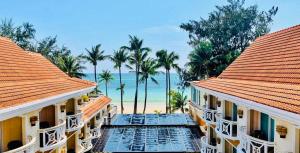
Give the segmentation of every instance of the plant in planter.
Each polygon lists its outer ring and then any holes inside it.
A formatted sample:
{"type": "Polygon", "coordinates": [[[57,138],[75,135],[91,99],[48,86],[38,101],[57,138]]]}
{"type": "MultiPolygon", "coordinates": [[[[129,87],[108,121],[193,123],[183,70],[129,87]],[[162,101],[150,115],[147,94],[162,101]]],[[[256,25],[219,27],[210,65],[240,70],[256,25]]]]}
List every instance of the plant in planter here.
{"type": "Polygon", "coordinates": [[[60,109],[62,113],[65,112],[66,106],[67,105],[62,105],[61,104],[60,109]]]}
{"type": "Polygon", "coordinates": [[[243,110],[241,109],[240,108],[237,112],[237,113],[240,119],[241,118],[243,117],[243,110]]]}
{"type": "Polygon", "coordinates": [[[82,99],[84,102],[88,102],[89,101],[89,97],[87,95],[83,95],[82,98],[82,99]]]}
{"type": "Polygon", "coordinates": [[[282,138],[286,138],[287,132],[287,128],[283,126],[278,126],[280,125],[276,126],[276,130],[279,134],[281,139],[282,138]]]}
{"type": "Polygon", "coordinates": [[[30,120],[31,126],[35,126],[37,121],[38,121],[38,117],[37,116],[33,116],[29,118],[31,119],[30,120]]]}

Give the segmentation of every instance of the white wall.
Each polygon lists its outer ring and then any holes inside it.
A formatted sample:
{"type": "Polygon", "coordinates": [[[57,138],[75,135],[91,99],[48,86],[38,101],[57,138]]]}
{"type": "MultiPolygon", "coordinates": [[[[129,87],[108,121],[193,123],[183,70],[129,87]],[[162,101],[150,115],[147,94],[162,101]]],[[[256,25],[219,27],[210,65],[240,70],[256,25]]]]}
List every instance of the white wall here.
{"type": "Polygon", "coordinates": [[[287,122],[283,121],[279,119],[275,119],[275,129],[277,125],[286,127],[287,129],[287,133],[286,138],[280,138],[280,137],[279,133],[275,131],[274,139],[275,145],[275,152],[278,153],[296,153],[296,151],[300,152],[295,148],[299,148],[299,140],[297,140],[297,134],[299,135],[298,131],[295,126],[290,124],[287,122]]]}

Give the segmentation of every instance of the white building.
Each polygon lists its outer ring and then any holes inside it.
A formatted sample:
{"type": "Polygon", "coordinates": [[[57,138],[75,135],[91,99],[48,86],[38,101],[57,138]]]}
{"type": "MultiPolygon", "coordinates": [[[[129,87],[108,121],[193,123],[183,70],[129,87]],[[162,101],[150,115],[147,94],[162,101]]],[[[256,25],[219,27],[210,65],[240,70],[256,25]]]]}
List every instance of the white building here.
{"type": "Polygon", "coordinates": [[[62,153],[71,152],[85,152],[93,148],[91,140],[100,137],[101,133],[100,128],[107,116],[111,116],[116,112],[116,108],[110,105],[111,99],[101,95],[91,95],[90,93],[96,87],[95,83],[74,78],[69,77],[44,57],[39,54],[25,51],[8,39],[0,37],[0,152],[11,153],[58,152],[62,153]]]}
{"type": "Polygon", "coordinates": [[[206,80],[196,81],[192,82],[192,99],[190,105],[190,112],[206,135],[201,140],[202,153],[230,153],[234,152],[245,153],[300,153],[300,25],[269,34],[258,38],[220,75],[216,78],[210,78],[206,80]]]}

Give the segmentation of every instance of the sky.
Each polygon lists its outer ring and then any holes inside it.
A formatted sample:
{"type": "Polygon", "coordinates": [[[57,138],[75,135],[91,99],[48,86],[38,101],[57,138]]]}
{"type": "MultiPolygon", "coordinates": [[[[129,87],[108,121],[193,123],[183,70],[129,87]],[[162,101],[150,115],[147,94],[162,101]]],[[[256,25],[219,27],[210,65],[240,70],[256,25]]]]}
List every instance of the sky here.
{"type": "MultiPolygon", "coordinates": [[[[111,54],[120,47],[128,44],[128,35],[135,35],[144,40],[144,45],[152,49],[152,56],[154,56],[156,51],[162,49],[166,49],[170,51],[174,51],[180,56],[179,65],[182,66],[187,62],[187,55],[193,49],[187,44],[188,38],[188,33],[179,28],[179,24],[188,22],[190,20],[198,20],[201,18],[207,18],[208,14],[214,10],[216,5],[223,5],[227,3],[226,0],[84,0],[25,0],[7,0],[0,3],[0,19],[11,18],[16,26],[25,22],[29,22],[35,26],[37,39],[41,39],[50,36],[57,36],[59,45],[64,45],[71,49],[74,55],[78,55],[85,52],[85,48],[89,49],[97,44],[102,44],[102,49],[105,50],[105,54],[111,54]]],[[[246,6],[257,4],[260,10],[267,10],[274,6],[278,6],[279,10],[271,27],[271,31],[275,31],[295,25],[300,24],[300,0],[246,0],[246,6]]],[[[98,67],[98,71],[109,69],[114,72],[111,61],[100,62],[98,67]]],[[[93,68],[90,64],[86,64],[87,69],[84,72],[92,72],[93,68]]]]}

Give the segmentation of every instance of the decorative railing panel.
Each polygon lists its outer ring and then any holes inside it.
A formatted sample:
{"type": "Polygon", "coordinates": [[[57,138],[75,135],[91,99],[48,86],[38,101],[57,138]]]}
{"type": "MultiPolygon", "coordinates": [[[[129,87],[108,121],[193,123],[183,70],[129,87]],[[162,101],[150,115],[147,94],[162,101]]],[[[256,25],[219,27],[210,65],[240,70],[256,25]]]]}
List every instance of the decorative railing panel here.
{"type": "Polygon", "coordinates": [[[207,140],[207,137],[205,136],[204,135],[201,139],[201,153],[217,153],[217,147],[209,144],[207,140]]]}
{"type": "Polygon", "coordinates": [[[214,124],[216,122],[216,118],[215,115],[217,114],[217,110],[209,109],[205,108],[205,105],[203,108],[203,113],[202,117],[207,123],[214,124]]]}
{"type": "Polygon", "coordinates": [[[81,151],[79,152],[83,153],[88,151],[93,148],[92,141],[91,143],[91,138],[86,139],[82,140],[79,141],[81,146],[81,151]]]}
{"type": "Polygon", "coordinates": [[[82,117],[83,113],[78,113],[74,115],[67,115],[66,118],[66,131],[68,132],[75,131],[83,127],[84,125],[84,123],[82,117]]]}
{"type": "Polygon", "coordinates": [[[99,138],[101,135],[101,127],[97,127],[95,128],[94,128],[90,130],[90,134],[92,139],[97,138],[99,138]]]}
{"type": "Polygon", "coordinates": [[[40,145],[41,151],[46,151],[54,148],[65,143],[66,141],[66,137],[65,133],[66,127],[66,122],[64,122],[56,126],[44,129],[40,129],[38,130],[40,138],[40,145]]]}
{"type": "Polygon", "coordinates": [[[245,129],[242,129],[240,135],[240,146],[239,144],[238,149],[245,153],[265,153],[274,152],[274,142],[272,142],[264,140],[259,139],[251,136],[247,134],[245,129]]]}
{"type": "Polygon", "coordinates": [[[221,115],[222,114],[216,114],[216,132],[220,135],[226,138],[233,139],[237,139],[237,122],[235,121],[227,120],[222,118],[221,115]]]}
{"type": "Polygon", "coordinates": [[[36,142],[36,138],[32,138],[34,139],[30,139],[29,142],[22,146],[13,150],[7,151],[3,153],[34,153],[36,152],[35,147],[36,142]]]}

